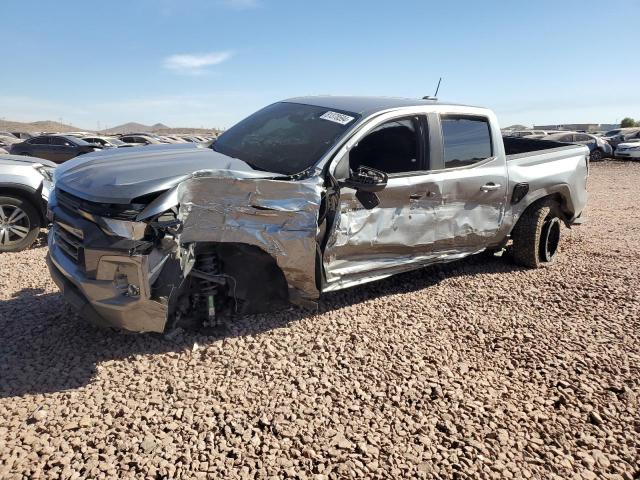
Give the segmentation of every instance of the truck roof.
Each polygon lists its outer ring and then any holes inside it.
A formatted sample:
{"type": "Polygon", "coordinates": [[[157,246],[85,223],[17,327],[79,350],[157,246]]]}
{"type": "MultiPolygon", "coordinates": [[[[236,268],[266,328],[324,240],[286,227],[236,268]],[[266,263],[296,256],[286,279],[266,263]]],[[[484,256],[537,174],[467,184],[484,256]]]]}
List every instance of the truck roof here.
{"type": "Polygon", "coordinates": [[[382,111],[395,108],[429,105],[451,105],[464,106],[459,104],[434,100],[429,100],[412,98],[390,97],[362,96],[306,96],[302,97],[296,97],[285,100],[285,102],[298,103],[323,107],[357,113],[363,116],[367,116],[382,111]]]}

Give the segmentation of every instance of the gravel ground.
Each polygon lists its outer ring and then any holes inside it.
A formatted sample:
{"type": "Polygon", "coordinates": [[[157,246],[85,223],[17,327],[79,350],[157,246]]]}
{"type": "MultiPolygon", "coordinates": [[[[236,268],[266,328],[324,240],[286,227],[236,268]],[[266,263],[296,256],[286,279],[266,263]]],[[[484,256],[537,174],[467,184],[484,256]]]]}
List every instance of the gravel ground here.
{"type": "Polygon", "coordinates": [[[640,479],[640,417],[638,413],[640,383],[640,163],[603,162],[592,166],[588,225],[563,232],[562,251],[555,267],[534,271],[521,269],[499,258],[475,258],[442,267],[431,268],[326,296],[317,314],[297,309],[240,320],[223,338],[186,333],[171,339],[148,335],[125,335],[94,329],[70,313],[48,276],[44,262],[46,246],[0,257],[0,478],[246,478],[265,477],[332,478],[357,477],[602,479],[640,479]]]}

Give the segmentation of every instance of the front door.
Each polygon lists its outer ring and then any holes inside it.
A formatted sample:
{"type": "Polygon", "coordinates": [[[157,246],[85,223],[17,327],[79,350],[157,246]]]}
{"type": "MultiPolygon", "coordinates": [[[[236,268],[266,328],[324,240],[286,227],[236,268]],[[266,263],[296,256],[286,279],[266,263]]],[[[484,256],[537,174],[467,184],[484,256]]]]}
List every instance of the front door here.
{"type": "Polygon", "coordinates": [[[383,171],[389,175],[387,187],[378,193],[379,205],[372,209],[366,209],[355,196],[356,191],[346,187],[340,188],[338,208],[324,253],[325,291],[341,288],[408,269],[421,259],[425,261],[437,254],[436,230],[438,197],[433,193],[438,189],[434,186],[427,169],[429,148],[425,133],[427,119],[420,116],[410,116],[391,119],[370,127],[370,131],[359,141],[340,162],[348,161],[351,171],[363,165],[383,171]]]}

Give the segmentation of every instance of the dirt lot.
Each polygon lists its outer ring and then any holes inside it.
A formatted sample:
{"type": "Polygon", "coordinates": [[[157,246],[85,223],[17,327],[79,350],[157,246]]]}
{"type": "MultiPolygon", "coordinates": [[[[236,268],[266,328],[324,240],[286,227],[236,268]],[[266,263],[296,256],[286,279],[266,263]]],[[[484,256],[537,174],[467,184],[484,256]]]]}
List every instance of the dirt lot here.
{"type": "Polygon", "coordinates": [[[630,479],[640,478],[640,213],[640,164],[609,162],[593,165],[590,186],[589,224],[565,231],[559,262],[552,268],[534,271],[518,268],[500,258],[475,258],[443,267],[431,268],[328,296],[317,314],[297,309],[240,320],[222,338],[187,333],[171,340],[159,337],[123,335],[91,328],[69,311],[48,276],[44,262],[46,247],[0,256],[0,478],[149,478],[357,477],[630,479]]]}

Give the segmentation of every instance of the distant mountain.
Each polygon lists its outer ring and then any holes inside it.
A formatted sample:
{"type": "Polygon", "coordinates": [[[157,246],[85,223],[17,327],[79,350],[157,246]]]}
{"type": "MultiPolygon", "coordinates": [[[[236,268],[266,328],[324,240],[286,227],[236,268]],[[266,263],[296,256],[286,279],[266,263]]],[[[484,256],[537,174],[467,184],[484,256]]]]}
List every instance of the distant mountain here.
{"type": "Polygon", "coordinates": [[[191,127],[179,128],[173,128],[161,123],[157,123],[150,126],[135,122],[131,122],[104,130],[99,133],[109,135],[127,133],[146,132],[166,135],[178,133],[191,134],[211,134],[211,132],[219,132],[219,129],[189,128],[191,127]]]}
{"type": "MultiPolygon", "coordinates": [[[[152,132],[155,126],[150,126],[139,123],[134,122],[130,122],[100,131],[99,133],[104,134],[118,134],[125,133],[148,132],[152,132]]],[[[155,124],[158,125],[163,125],[161,124],[155,124]]]]}
{"type": "MultiPolygon", "coordinates": [[[[51,133],[77,132],[79,131],[94,132],[94,130],[85,129],[74,126],[53,121],[17,122],[12,121],[0,120],[0,131],[19,132],[40,133],[44,132],[51,133]]],[[[214,128],[202,129],[204,128],[172,128],[162,123],[157,123],[150,126],[134,122],[130,122],[121,125],[100,131],[99,133],[109,135],[119,133],[150,132],[160,134],[171,134],[175,133],[196,134],[204,134],[208,135],[219,130],[214,128]]]]}
{"type": "Polygon", "coordinates": [[[20,122],[0,120],[0,131],[37,133],[46,132],[61,132],[86,131],[86,130],[70,125],[54,121],[44,120],[46,121],[24,122],[20,122]]]}

